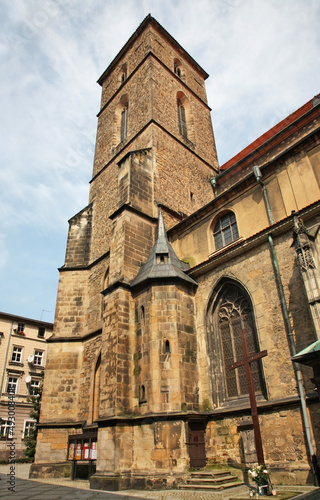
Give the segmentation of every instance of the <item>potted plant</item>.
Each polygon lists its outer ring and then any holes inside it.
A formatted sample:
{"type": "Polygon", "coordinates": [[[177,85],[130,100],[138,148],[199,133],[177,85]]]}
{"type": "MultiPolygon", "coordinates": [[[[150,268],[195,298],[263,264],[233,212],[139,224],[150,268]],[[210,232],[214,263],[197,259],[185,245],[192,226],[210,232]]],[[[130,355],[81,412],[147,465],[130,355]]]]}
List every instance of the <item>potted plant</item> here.
{"type": "Polygon", "coordinates": [[[268,495],[269,493],[269,487],[270,483],[269,472],[264,464],[257,464],[248,471],[250,476],[253,481],[257,483],[257,488],[259,495],[268,495]]]}

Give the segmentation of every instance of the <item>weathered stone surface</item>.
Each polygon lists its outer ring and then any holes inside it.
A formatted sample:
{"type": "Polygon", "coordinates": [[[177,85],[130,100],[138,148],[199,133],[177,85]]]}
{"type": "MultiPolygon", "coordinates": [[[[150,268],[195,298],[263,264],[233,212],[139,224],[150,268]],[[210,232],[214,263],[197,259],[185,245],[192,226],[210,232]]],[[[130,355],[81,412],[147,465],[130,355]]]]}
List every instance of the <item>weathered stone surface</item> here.
{"type": "MultiPolygon", "coordinates": [[[[97,470],[91,481],[92,488],[118,490],[129,488],[172,488],[187,472],[198,442],[207,462],[243,467],[255,461],[248,393],[243,377],[235,377],[236,394],[228,392],[228,366],[236,360],[233,352],[228,358],[226,344],[232,346],[239,341],[235,334],[223,345],[220,320],[224,317],[221,305],[226,285],[240,293],[242,302],[230,299],[235,310],[228,320],[229,331],[250,326],[254,332],[254,353],[267,349],[267,355],[260,361],[257,402],[265,459],[274,476],[293,483],[310,481],[310,468],[292,355],[291,339],[298,351],[315,340],[314,324],[292,242],[292,210],[297,210],[314,236],[313,249],[317,266],[314,283],[319,277],[319,138],[314,131],[319,124],[316,106],[308,108],[309,117],[282,135],[283,139],[269,137],[268,149],[257,152],[275,223],[270,227],[261,188],[252,175],[253,162],[245,157],[242,168],[238,162],[218,175],[216,154],[204,84],[205,73],[152,18],[148,18],[101,78],[102,100],[99,116],[95,158],[88,207],[71,220],[65,266],[61,269],[53,340],[50,345],[36,460],[37,464],[66,461],[69,434],[96,429],[98,438],[97,470]],[[178,267],[187,279],[168,274],[173,253],[164,247],[155,256],[160,272],[142,274],[155,243],[159,201],[175,257],[189,264],[178,267]],[[237,224],[237,236],[217,249],[213,234],[217,223],[227,213],[233,213],[237,224]],[[271,242],[275,249],[291,331],[285,324],[271,242]],[[177,98],[185,105],[188,137],[182,135],[177,113],[177,98]],[[120,140],[121,114],[127,117],[127,135],[120,140]],[[209,182],[211,176],[217,176],[216,197],[209,182]],[[247,304],[246,313],[239,313],[242,303],[247,304]],[[181,66],[180,76],[174,71],[177,64],[181,66]]],[[[308,367],[301,369],[308,400],[313,446],[319,451],[320,413],[308,367]]]]}

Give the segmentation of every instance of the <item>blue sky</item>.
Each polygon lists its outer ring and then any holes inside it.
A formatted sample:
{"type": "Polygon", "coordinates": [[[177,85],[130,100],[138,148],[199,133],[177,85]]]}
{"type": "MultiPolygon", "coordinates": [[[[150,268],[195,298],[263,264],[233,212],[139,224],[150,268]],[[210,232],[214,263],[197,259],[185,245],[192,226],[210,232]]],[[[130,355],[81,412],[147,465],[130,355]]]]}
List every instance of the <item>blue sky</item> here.
{"type": "Polygon", "coordinates": [[[53,322],[58,280],[57,268],[63,265],[68,227],[67,220],[87,205],[93,159],[96,128],[100,97],[100,86],[95,82],[147,14],[151,13],[209,74],[207,89],[219,159],[222,164],[271,127],[320,92],[320,1],[314,0],[117,0],[0,0],[1,113],[0,118],[0,311],[53,322]]]}

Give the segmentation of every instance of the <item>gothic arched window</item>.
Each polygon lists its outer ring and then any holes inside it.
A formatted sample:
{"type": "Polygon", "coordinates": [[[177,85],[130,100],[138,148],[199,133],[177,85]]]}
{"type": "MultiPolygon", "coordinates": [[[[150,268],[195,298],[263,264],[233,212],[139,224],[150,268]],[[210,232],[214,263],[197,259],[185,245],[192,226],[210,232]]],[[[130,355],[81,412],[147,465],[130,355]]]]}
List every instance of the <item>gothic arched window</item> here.
{"type": "Polygon", "coordinates": [[[185,81],[185,72],[181,63],[179,59],[175,58],[174,61],[174,72],[181,80],[185,81]]]}
{"type": "Polygon", "coordinates": [[[121,68],[120,74],[119,77],[119,82],[121,86],[126,80],[127,78],[127,64],[123,64],[121,68]]]}
{"type": "MultiPolygon", "coordinates": [[[[241,331],[244,333],[250,355],[260,352],[252,302],[247,292],[237,281],[224,277],[215,287],[208,307],[207,316],[208,351],[210,362],[210,370],[212,383],[213,399],[217,406],[229,404],[234,404],[238,398],[248,398],[248,385],[245,367],[241,366],[230,370],[230,365],[244,358],[241,331]]],[[[255,391],[258,398],[266,399],[266,390],[263,373],[263,365],[261,359],[251,362],[251,367],[255,391]]]]}
{"type": "Polygon", "coordinates": [[[233,212],[227,212],[219,218],[214,226],[213,233],[215,248],[217,250],[227,245],[239,237],[237,223],[235,215],[233,212]]]}
{"type": "MultiPolygon", "coordinates": [[[[259,352],[259,348],[254,321],[252,306],[247,296],[243,293],[241,289],[229,283],[223,289],[215,309],[216,318],[215,318],[220,337],[227,398],[233,398],[248,395],[248,385],[244,366],[231,370],[230,371],[229,366],[236,361],[243,359],[244,355],[241,338],[241,331],[244,330],[249,352],[250,355],[259,352]]],[[[264,386],[263,384],[262,367],[261,360],[251,363],[252,374],[256,393],[263,393],[264,386]]]]}
{"type": "Polygon", "coordinates": [[[120,134],[120,142],[124,141],[126,139],[127,135],[128,115],[128,103],[126,103],[123,108],[121,112],[120,134]]]}
{"type": "Polygon", "coordinates": [[[179,99],[177,100],[178,114],[179,130],[180,134],[186,138],[188,138],[187,126],[186,117],[186,112],[181,100],[179,99]]]}
{"type": "Polygon", "coordinates": [[[129,104],[128,95],[124,94],[120,99],[115,109],[114,120],[114,124],[112,140],[112,147],[115,148],[124,141],[126,140],[128,133],[128,114],[129,104]]]}

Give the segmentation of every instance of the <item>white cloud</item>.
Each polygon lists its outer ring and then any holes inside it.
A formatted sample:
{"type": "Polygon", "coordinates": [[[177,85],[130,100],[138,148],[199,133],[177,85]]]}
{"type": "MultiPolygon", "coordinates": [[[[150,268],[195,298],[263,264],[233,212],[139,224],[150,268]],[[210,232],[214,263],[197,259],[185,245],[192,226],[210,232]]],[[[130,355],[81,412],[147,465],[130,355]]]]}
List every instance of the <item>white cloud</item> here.
{"type": "Polygon", "coordinates": [[[1,297],[2,309],[28,316],[44,308],[54,310],[56,286],[56,267],[62,264],[68,219],[86,205],[93,160],[97,113],[100,100],[100,88],[95,82],[149,11],[210,75],[207,84],[208,101],[213,110],[213,122],[220,161],[225,161],[265,131],[319,92],[319,37],[320,3],[316,0],[268,0],[261,2],[249,0],[125,0],[121,2],[114,0],[2,0],[0,8],[3,29],[0,35],[0,58],[3,70],[0,85],[2,100],[0,127],[1,154],[0,163],[0,222],[2,234],[0,241],[2,281],[20,282],[23,286],[18,300],[15,289],[1,297]],[[31,284],[29,275],[22,266],[32,270],[43,258],[47,254],[47,262],[31,284]],[[51,305],[40,303],[44,296],[32,291],[34,287],[45,290],[45,296],[51,305]],[[17,240],[30,249],[24,257],[16,246],[17,240]],[[52,280],[46,279],[51,265],[52,280]],[[27,292],[30,301],[22,299],[27,292]],[[40,244],[42,254],[37,253],[40,244]]]}

